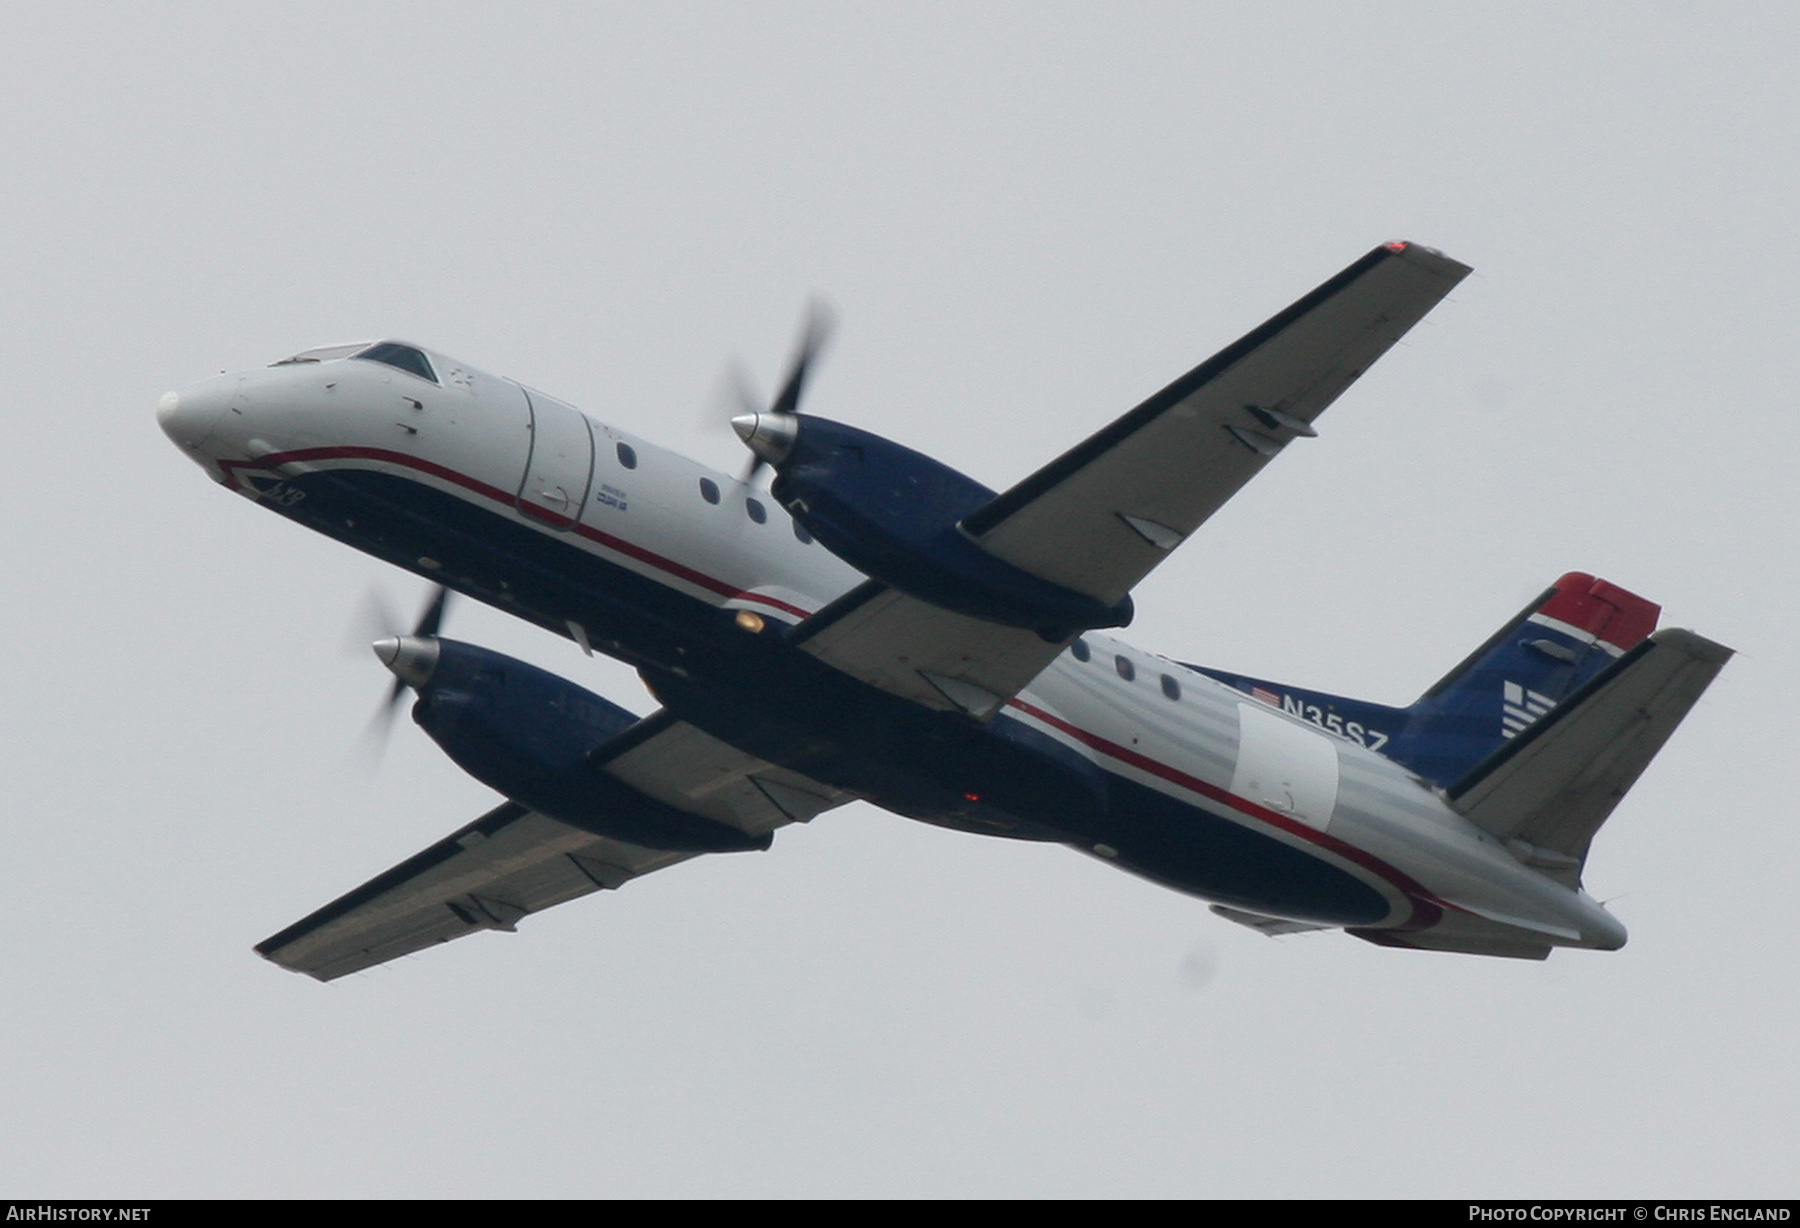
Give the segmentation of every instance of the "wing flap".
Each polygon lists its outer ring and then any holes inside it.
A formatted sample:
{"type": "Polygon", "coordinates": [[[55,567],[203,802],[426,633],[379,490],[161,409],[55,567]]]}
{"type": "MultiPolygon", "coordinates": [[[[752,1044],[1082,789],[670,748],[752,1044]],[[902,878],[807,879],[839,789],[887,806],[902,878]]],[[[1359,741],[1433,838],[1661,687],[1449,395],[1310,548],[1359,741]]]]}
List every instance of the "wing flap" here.
{"type": "Polygon", "coordinates": [[[1378,249],[964,520],[963,529],[987,551],[1029,573],[1108,603],[1116,602],[1296,437],[1314,434],[1310,424],[1337,396],[1467,275],[1468,267],[1417,244],[1391,244],[1378,249]]]}
{"type": "Polygon", "coordinates": [[[638,742],[604,762],[604,770],[643,794],[685,811],[759,835],[791,822],[803,822],[828,809],[846,803],[854,798],[739,750],[684,722],[672,721],[655,736],[638,742]]]}
{"type": "Polygon", "coordinates": [[[1594,835],[1730,657],[1733,651],[1684,629],[1666,629],[1656,632],[1477,767],[1448,791],[1453,807],[1478,826],[1504,840],[1529,863],[1568,885],[1575,886],[1594,835]]]}
{"type": "Polygon", "coordinates": [[[961,711],[984,721],[1041,672],[1064,646],[1047,642],[1034,632],[1008,627],[949,611],[870,580],[795,629],[794,640],[804,651],[866,683],[934,710],[961,711]]]}

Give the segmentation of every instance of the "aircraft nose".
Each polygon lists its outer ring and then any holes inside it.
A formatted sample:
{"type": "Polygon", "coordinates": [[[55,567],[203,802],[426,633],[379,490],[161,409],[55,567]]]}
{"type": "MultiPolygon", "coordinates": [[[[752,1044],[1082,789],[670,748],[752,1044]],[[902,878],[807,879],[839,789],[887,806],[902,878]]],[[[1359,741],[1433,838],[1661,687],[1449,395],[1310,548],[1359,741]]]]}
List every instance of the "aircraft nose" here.
{"type": "Polygon", "coordinates": [[[186,449],[199,450],[212,433],[225,410],[231,405],[237,386],[235,378],[221,376],[187,387],[166,392],[158,401],[156,415],[160,427],[173,442],[186,449]]]}

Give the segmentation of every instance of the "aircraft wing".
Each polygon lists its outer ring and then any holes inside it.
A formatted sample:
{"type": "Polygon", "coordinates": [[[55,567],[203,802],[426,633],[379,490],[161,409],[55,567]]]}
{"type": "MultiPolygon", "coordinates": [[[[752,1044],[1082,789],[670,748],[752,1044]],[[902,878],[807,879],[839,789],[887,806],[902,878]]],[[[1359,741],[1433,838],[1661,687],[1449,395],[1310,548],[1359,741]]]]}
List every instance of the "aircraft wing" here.
{"type": "MultiPolygon", "coordinates": [[[[1110,604],[1119,600],[1295,437],[1313,434],[1312,421],[1471,270],[1428,248],[1398,242],[1378,248],[1104,429],[967,517],[960,528],[991,554],[1027,572],[1110,604]]],[[[797,627],[793,639],[810,653],[859,679],[932,708],[987,718],[1034,678],[1063,648],[1033,633],[955,614],[871,580],[797,627]]]]}
{"type": "MultiPolygon", "coordinates": [[[[650,849],[597,835],[508,801],[479,819],[256,946],[259,955],[325,982],[479,930],[510,930],[526,915],[684,861],[696,854],[650,849]]],[[[620,736],[602,770],[654,799],[759,835],[846,802],[851,797],[736,750],[684,723],[657,713],[620,736]]]]}
{"type": "Polygon", "coordinates": [[[1036,677],[1063,648],[1046,642],[1035,633],[954,613],[870,580],[795,627],[793,642],[820,660],[871,685],[933,709],[964,712],[983,721],[994,715],[1005,701],[1036,677]]]}
{"type": "Polygon", "coordinates": [[[961,528],[990,553],[1028,572],[1108,603],[1116,602],[1296,437],[1315,434],[1311,423],[1360,375],[1467,275],[1471,269],[1428,248],[1398,242],[1377,248],[1277,315],[965,519],[961,528]]]}

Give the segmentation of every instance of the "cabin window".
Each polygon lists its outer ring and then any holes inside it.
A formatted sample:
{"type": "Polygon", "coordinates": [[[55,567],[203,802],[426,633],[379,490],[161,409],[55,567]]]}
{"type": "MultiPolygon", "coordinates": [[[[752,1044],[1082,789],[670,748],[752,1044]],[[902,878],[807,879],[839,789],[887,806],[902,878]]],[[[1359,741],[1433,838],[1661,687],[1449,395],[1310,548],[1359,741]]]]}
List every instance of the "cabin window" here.
{"type": "Polygon", "coordinates": [[[1074,659],[1084,663],[1090,660],[1091,651],[1084,639],[1078,638],[1072,642],[1069,650],[1074,659]]]}
{"type": "Polygon", "coordinates": [[[390,341],[378,343],[360,351],[354,357],[380,362],[433,383],[438,381],[425,354],[414,347],[390,341]]]}
{"type": "Polygon", "coordinates": [[[763,504],[754,498],[748,498],[745,505],[746,513],[752,521],[758,524],[767,523],[767,512],[763,504]]]}
{"type": "Polygon", "coordinates": [[[616,452],[619,463],[626,469],[635,469],[639,463],[634,449],[628,444],[621,441],[616,444],[616,452]]]}
{"type": "Polygon", "coordinates": [[[792,522],[792,527],[795,538],[803,545],[813,545],[814,539],[810,533],[796,520],[792,522]]]}
{"type": "Polygon", "coordinates": [[[1128,682],[1135,679],[1135,669],[1132,663],[1126,656],[1120,654],[1115,656],[1115,668],[1119,676],[1128,682]]]}
{"type": "Polygon", "coordinates": [[[720,490],[716,483],[707,478],[700,478],[699,483],[699,488],[703,498],[709,504],[717,505],[720,501],[720,490]]]}
{"type": "Polygon", "coordinates": [[[1161,691],[1168,699],[1178,701],[1181,697],[1181,689],[1177,680],[1170,675],[1164,674],[1161,678],[1161,691]]]}

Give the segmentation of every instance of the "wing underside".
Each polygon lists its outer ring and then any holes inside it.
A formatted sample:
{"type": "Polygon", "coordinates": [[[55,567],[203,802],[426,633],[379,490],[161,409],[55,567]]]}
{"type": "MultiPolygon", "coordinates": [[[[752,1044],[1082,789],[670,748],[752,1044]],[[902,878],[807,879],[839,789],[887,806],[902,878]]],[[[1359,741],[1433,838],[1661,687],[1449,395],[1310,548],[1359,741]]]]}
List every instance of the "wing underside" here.
{"type": "Polygon", "coordinates": [[[946,610],[870,580],[795,629],[794,643],[820,660],[873,686],[932,709],[964,712],[984,721],[1041,672],[1063,645],[1047,643],[1034,632],[1004,626],[946,610]]]}
{"type": "MultiPolygon", "coordinates": [[[[274,962],[326,981],[482,930],[512,931],[523,917],[594,891],[616,888],[637,877],[677,864],[696,854],[647,848],[595,834],[510,801],[258,945],[256,951],[274,962]]],[[[625,733],[602,769],[649,798],[757,835],[812,816],[852,798],[737,750],[686,724],[658,713],[625,733]]]]}
{"type": "Polygon", "coordinates": [[[509,802],[257,946],[258,953],[285,967],[328,981],[483,929],[512,930],[524,916],[684,860],[689,854],[653,851],[599,837],[509,802]]]}
{"type": "Polygon", "coordinates": [[[964,520],[964,530],[992,554],[1028,572],[1108,603],[1116,602],[1295,438],[1315,434],[1312,423],[1341,393],[1468,274],[1469,268],[1425,247],[1403,243],[1382,246],[964,520]]]}
{"type": "MultiPolygon", "coordinates": [[[[1416,244],[1392,244],[1376,249],[1250,333],[964,520],[960,528],[988,552],[1026,572],[1111,605],[1119,600],[1295,437],[1313,434],[1312,421],[1469,272],[1468,267],[1416,244]]],[[[841,598],[794,632],[795,643],[845,673],[927,707],[986,719],[1041,672],[1065,646],[1034,633],[957,614],[872,581],[841,598]]]]}

